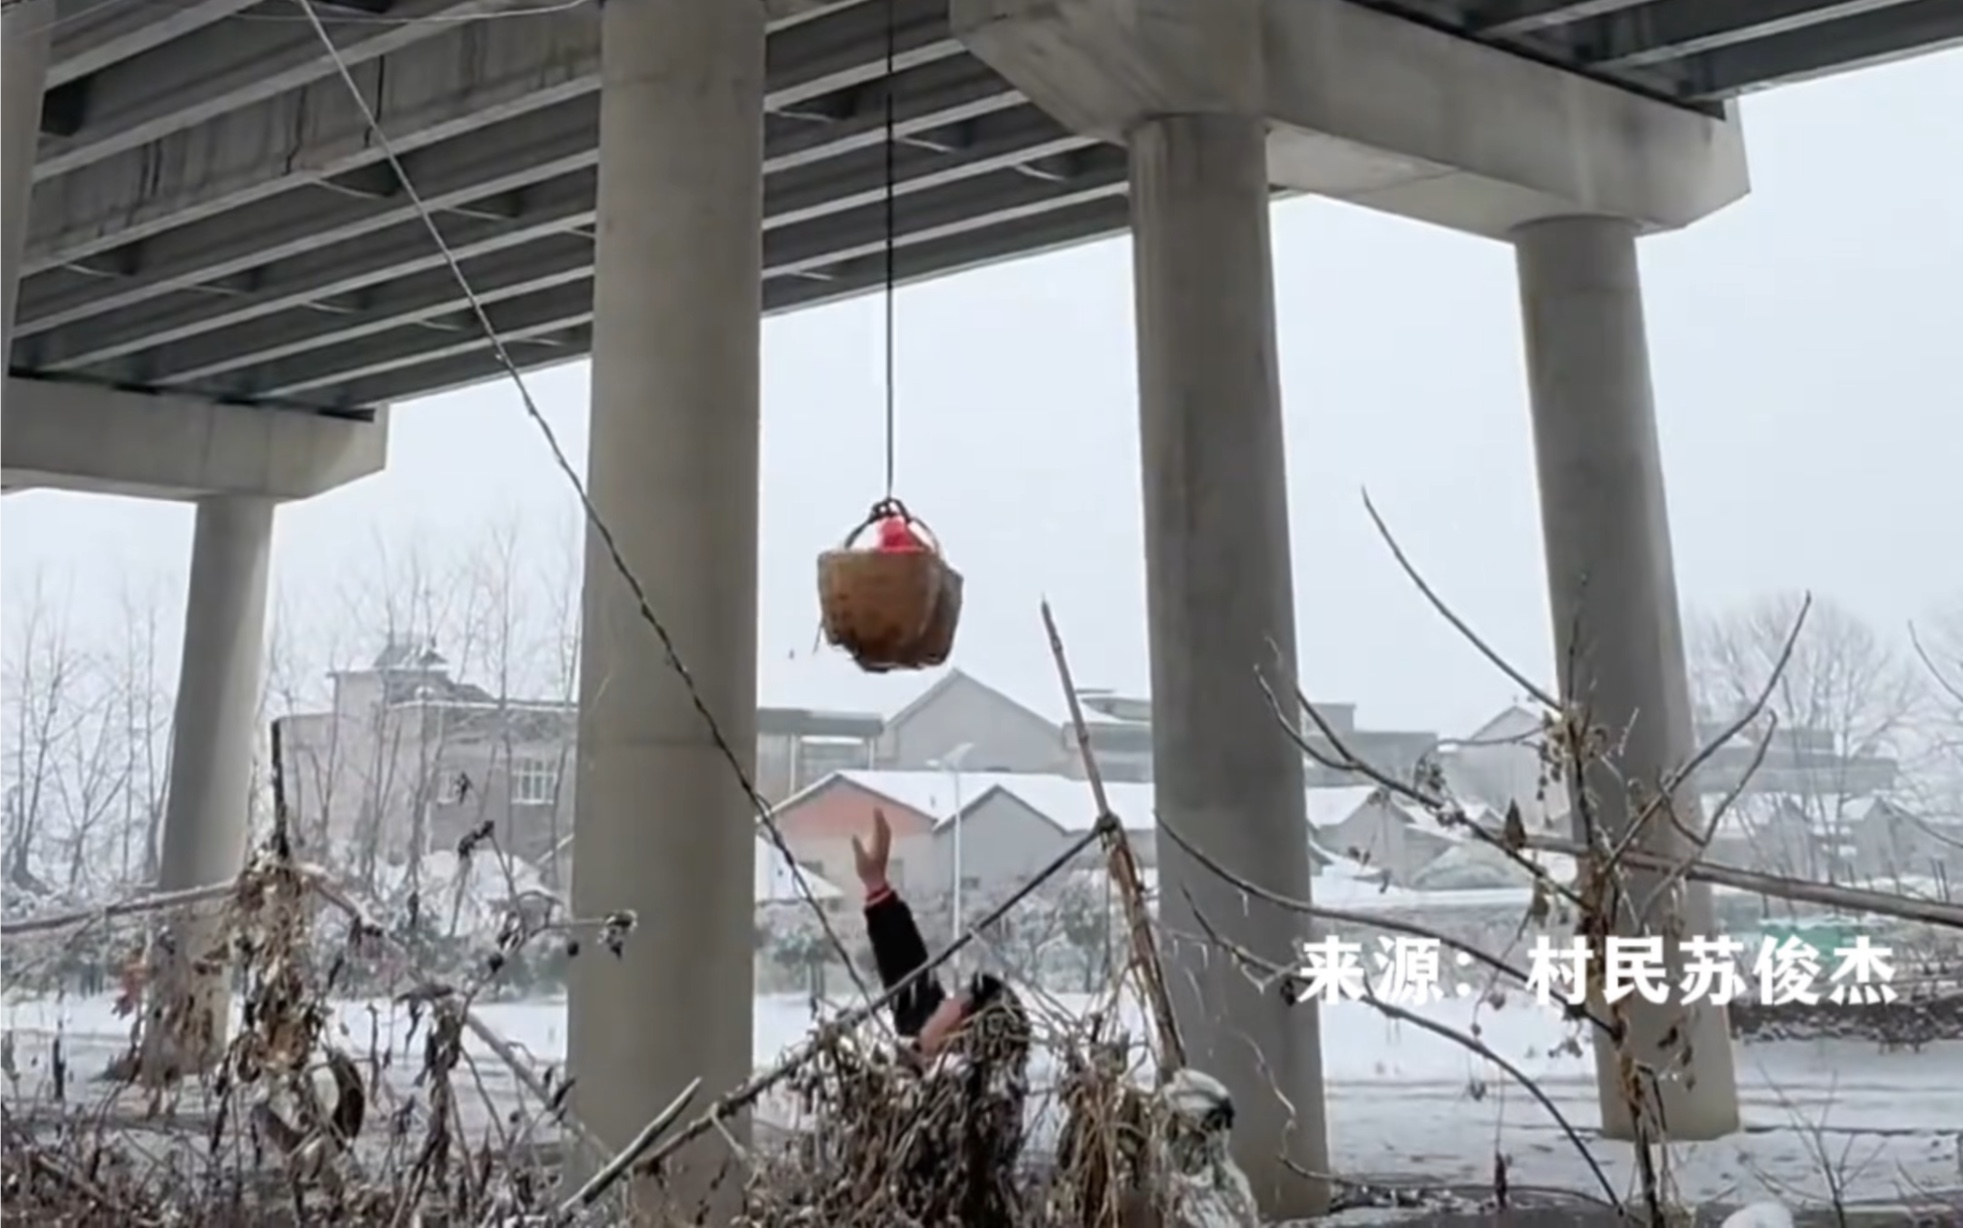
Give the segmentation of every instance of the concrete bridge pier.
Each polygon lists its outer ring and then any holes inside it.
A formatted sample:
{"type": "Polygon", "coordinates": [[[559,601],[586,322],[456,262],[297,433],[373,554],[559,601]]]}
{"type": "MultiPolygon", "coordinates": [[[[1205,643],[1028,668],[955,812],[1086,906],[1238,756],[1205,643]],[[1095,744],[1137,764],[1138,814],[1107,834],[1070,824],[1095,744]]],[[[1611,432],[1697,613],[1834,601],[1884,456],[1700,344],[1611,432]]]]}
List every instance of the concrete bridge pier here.
{"type": "MultiPolygon", "coordinates": [[[[1131,148],[1159,810],[1235,869],[1275,889],[1306,895],[1299,768],[1281,764],[1281,739],[1241,681],[1272,660],[1266,637],[1293,652],[1283,483],[1263,181],[1517,245],[1520,251],[1557,634],[1565,644],[1577,610],[1588,659],[1573,672],[1605,724],[1632,726],[1623,768],[1654,782],[1688,754],[1689,713],[1635,274],[1635,235],[1689,226],[1748,191],[1742,136],[1734,114],[1673,105],[1358,5],[1287,0],[949,0],[953,26],[964,44],[1069,128],[1131,148]]],[[[1301,1215],[1319,1196],[1276,1157],[1321,1170],[1320,1082],[1313,1015],[1239,997],[1215,960],[1182,968],[1184,1021],[1201,1063],[1214,1063],[1251,1112],[1240,1138],[1244,1165],[1276,1216],[1301,1215]],[[1280,1086],[1297,1109],[1292,1133],[1281,1113],[1251,1106],[1280,1086]]],[[[1721,1008],[1700,1007],[1684,1021],[1693,1042],[1689,1064],[1663,1096],[1664,1131],[1686,1142],[1732,1132],[1738,1123],[1732,1055],[1721,1008]]],[[[1265,954],[1282,952],[1294,931],[1286,918],[1237,913],[1214,923],[1265,954]]],[[[1605,1129],[1626,1138],[1633,1125],[1607,1055],[1599,1085],[1605,1129]]],[[[1166,920],[1181,927],[1181,887],[1206,877],[1166,853],[1166,920]]],[[[1691,893],[1683,920],[1692,931],[1710,926],[1708,898],[1691,893]]],[[[1637,1045],[1666,1025],[1639,1013],[1637,1045]]],[[[1626,811],[1595,781],[1610,823],[1626,811]]],[[[1227,910],[1229,899],[1197,894],[1203,911],[1227,910]]]]}
{"type": "Polygon", "coordinates": [[[4,333],[0,335],[0,367],[11,351],[19,284],[24,262],[28,211],[52,39],[52,26],[56,16],[54,0],[31,0],[8,6],[0,18],[0,164],[0,261],[3,265],[4,333]]]}
{"type": "MultiPolygon", "coordinates": [[[[267,619],[271,543],[277,505],[323,493],[382,469],[386,459],[387,416],[337,418],[216,404],[196,398],[131,392],[77,382],[9,377],[5,382],[1,484],[9,491],[46,487],[193,503],[196,512],[157,887],[169,891],[223,884],[240,872],[249,840],[267,619]]],[[[192,1074],[208,1066],[223,1048],[230,1016],[224,959],[210,959],[221,938],[217,925],[221,904],[174,914],[151,944],[140,1071],[147,1080],[192,1074]]]]}
{"type": "MultiPolygon", "coordinates": [[[[727,747],[753,773],[755,733],[765,5],[752,0],[609,0],[602,12],[602,69],[589,484],[597,512],[669,633],[727,747]]],[[[572,898],[582,916],[634,909],[640,924],[620,959],[589,953],[572,964],[569,1031],[574,1110],[608,1146],[618,1149],[695,1076],[711,1092],[734,1086],[751,1072],[754,815],[726,759],[597,532],[589,529],[586,554],[572,898]]],[[[716,1177],[725,1145],[713,1136],[670,1167],[667,1189],[689,1207],[716,1177]]],[[[734,1200],[738,1182],[721,1181],[719,1198],[734,1200]]],[[[732,1201],[707,1221],[726,1222],[732,1201]]]]}
{"type": "MultiPolygon", "coordinates": [[[[197,502],[180,674],[174,710],[169,784],[160,852],[158,890],[173,891],[220,883],[239,873],[247,850],[266,632],[271,545],[275,506],[271,499],[252,496],[211,496],[197,502]]],[[[209,1068],[222,1054],[229,1023],[228,959],[212,957],[224,938],[218,925],[222,904],[189,909],[166,923],[153,947],[141,1060],[142,1075],[149,1080],[186,1076],[209,1068]]]]}
{"type": "MultiPolygon", "coordinates": [[[[1598,821],[1610,833],[1626,832],[1644,804],[1624,781],[1658,784],[1695,753],[1695,736],[1648,360],[1634,223],[1613,217],[1569,216],[1528,223],[1515,233],[1548,584],[1562,694],[1587,707],[1592,720],[1621,742],[1613,774],[1599,767],[1584,780],[1598,821]]],[[[1665,1077],[1647,1110],[1674,1139],[1711,1140],[1740,1128],[1726,1008],[1702,1002],[1688,1008],[1661,1006],[1628,998],[1632,1051],[1657,1062],[1686,1047],[1697,1077],[1665,1077]],[[1674,1028],[1681,1040],[1662,1043],[1674,1028]]],[[[1636,1126],[1611,1046],[1596,1045],[1604,1133],[1631,1140],[1636,1126]]],[[[1681,903],[1682,933],[1705,936],[1716,932],[1709,887],[1690,884],[1681,903]]],[[[1665,818],[1647,825],[1642,845],[1673,859],[1690,851],[1690,841],[1665,818]]],[[[1685,788],[1673,800],[1677,821],[1693,832],[1703,823],[1695,791],[1685,788]]],[[[1646,899],[1656,876],[1637,876],[1632,890],[1646,899]]],[[[1669,954],[1677,983],[1681,983],[1680,952],[1669,954]]]]}
{"type": "MultiPolygon", "coordinates": [[[[1064,121],[1129,147],[1157,814],[1243,877],[1296,899],[1310,896],[1304,764],[1276,721],[1256,678],[1258,669],[1293,696],[1295,624],[1269,222],[1271,173],[1262,94],[1262,5],[1256,0],[1185,0],[1156,5],[1142,23],[1114,4],[1035,5],[955,0],[954,24],[973,50],[1064,121]]],[[[1235,1153],[1266,1210],[1279,1219],[1311,1216],[1327,1208],[1327,1183],[1301,1174],[1328,1171],[1318,1008],[1260,991],[1236,961],[1201,937],[1207,927],[1270,961],[1292,964],[1305,931],[1299,914],[1257,903],[1161,839],[1161,911],[1174,1007],[1192,1065],[1221,1079],[1235,1096],[1235,1153]]]]}
{"type": "MultiPolygon", "coordinates": [[[[1142,124],[1130,136],[1134,260],[1157,813],[1245,877],[1300,899],[1310,895],[1303,763],[1257,686],[1257,667],[1292,697],[1295,619],[1270,243],[1265,130],[1259,117],[1216,113],[1167,116],[1142,124]]],[[[1226,954],[1182,937],[1214,929],[1269,959],[1292,963],[1302,930],[1299,915],[1256,902],[1161,839],[1161,904],[1175,1005],[1193,1064],[1225,1081],[1236,1095],[1238,1157],[1267,1206],[1294,1216],[1325,1209],[1327,1186],[1299,1176],[1328,1170],[1318,1008],[1260,992],[1226,954]]]]}

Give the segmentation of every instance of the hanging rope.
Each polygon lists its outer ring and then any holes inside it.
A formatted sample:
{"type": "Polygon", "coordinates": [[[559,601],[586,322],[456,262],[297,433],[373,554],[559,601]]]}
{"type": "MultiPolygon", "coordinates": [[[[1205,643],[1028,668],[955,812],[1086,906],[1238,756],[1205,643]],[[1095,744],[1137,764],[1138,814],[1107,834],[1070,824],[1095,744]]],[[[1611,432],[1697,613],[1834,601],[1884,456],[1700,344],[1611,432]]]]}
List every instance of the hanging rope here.
{"type": "Polygon", "coordinates": [[[885,503],[894,501],[896,478],[897,375],[896,353],[897,237],[896,211],[897,173],[896,65],[899,21],[897,0],[886,0],[886,31],[884,93],[885,162],[884,205],[884,359],[885,503]]]}
{"type": "Polygon", "coordinates": [[[896,333],[898,274],[898,165],[897,85],[900,12],[898,0],[884,0],[886,31],[883,86],[884,128],[884,287],[884,494],[837,548],[819,555],[820,636],[849,653],[866,672],[926,669],[943,664],[952,650],[959,622],[962,578],[943,557],[938,539],[896,496],[898,375],[896,333]],[[870,550],[854,548],[867,532],[875,535],[870,550]]]}

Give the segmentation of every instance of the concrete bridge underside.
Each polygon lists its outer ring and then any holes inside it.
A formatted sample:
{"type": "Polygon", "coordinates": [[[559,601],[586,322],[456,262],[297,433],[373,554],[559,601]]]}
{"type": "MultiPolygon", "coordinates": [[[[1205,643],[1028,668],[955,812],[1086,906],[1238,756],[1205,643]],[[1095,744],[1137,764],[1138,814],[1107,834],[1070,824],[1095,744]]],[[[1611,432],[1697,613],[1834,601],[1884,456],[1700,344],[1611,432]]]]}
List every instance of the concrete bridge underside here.
{"type": "MultiPolygon", "coordinates": [[[[728,746],[754,746],[759,318],[870,289],[884,278],[887,109],[895,118],[898,275],[915,279],[1126,229],[1134,235],[1158,810],[1234,871],[1287,895],[1309,893],[1301,760],[1278,735],[1249,668],[1296,652],[1267,213],[1276,192],[1317,192],[1510,243],[1517,252],[1560,681],[1623,739],[1622,770],[1654,782],[1687,756],[1692,734],[1635,254],[1639,235],[1692,224],[1748,190],[1735,94],[1958,41],[1963,10],[1954,0],[1002,0],[616,0],[574,7],[519,0],[315,0],[340,65],[295,0],[5,0],[5,481],[196,500],[199,506],[161,886],[186,888],[228,876],[241,857],[273,509],[381,468],[389,403],[496,375],[492,350],[341,73],[344,65],[521,366],[593,354],[590,490],[624,557],[647,585],[728,746]]],[[[576,907],[587,914],[634,907],[646,923],[622,963],[580,963],[572,995],[573,1110],[617,1147],[690,1076],[730,1085],[750,1069],[750,814],[726,762],[598,546],[586,579],[577,831],[576,907]]],[[[1325,1167],[1316,1014],[1259,994],[1223,960],[1172,941],[1180,1011],[1197,1061],[1236,1090],[1242,1160],[1273,1210],[1313,1210],[1325,1167]]],[[[1655,1107],[1677,1138],[1721,1136],[1739,1125],[1723,1011],[1632,1011],[1636,1053],[1673,1028],[1691,1040],[1695,1078],[1663,1078],[1655,1107]]],[[[1264,956],[1288,959],[1298,918],[1256,909],[1163,844],[1168,930],[1197,930],[1183,885],[1212,925],[1264,956]]],[[[1612,1051],[1600,1051],[1605,1129],[1632,1133],[1612,1051]]],[[[1607,778],[1590,781],[1606,824],[1628,824],[1627,796],[1607,778]]],[[[1683,901],[1687,929],[1709,928],[1708,899],[1683,901]]]]}
{"type": "MultiPolygon", "coordinates": [[[[7,0],[9,30],[54,16],[38,139],[33,194],[10,357],[13,371],[255,403],[357,410],[488,377],[497,366],[338,72],[293,1],[7,0]]],[[[883,117],[889,91],[900,129],[899,272],[914,278],[1116,231],[1127,225],[1125,152],[1063,125],[965,47],[950,25],[947,0],[894,0],[896,73],[886,76],[887,1],[767,0],[765,309],[788,310],[862,291],[883,277],[883,117]]],[[[600,72],[600,7],[533,0],[345,0],[318,6],[358,83],[520,362],[543,364],[590,348],[600,72]]],[[[1686,116],[1716,115],[1735,93],[1962,36],[1963,20],[1950,0],[1407,0],[1361,6],[1339,0],[1286,0],[1290,26],[1314,44],[1276,48],[1271,80],[1333,73],[1386,73],[1375,93],[1395,100],[1419,73],[1432,81],[1399,105],[1433,128],[1501,120],[1569,156],[1575,133],[1532,133],[1533,115],[1436,115],[1436,97],[1492,66],[1548,67],[1541,80],[1666,101],[1686,116]]],[[[1328,145],[1365,138],[1302,96],[1292,155],[1277,158],[1276,184],[1371,200],[1397,184],[1400,168],[1375,164],[1334,168],[1328,145]]],[[[23,61],[16,89],[32,80],[33,37],[22,34],[12,54],[23,61]]]]}

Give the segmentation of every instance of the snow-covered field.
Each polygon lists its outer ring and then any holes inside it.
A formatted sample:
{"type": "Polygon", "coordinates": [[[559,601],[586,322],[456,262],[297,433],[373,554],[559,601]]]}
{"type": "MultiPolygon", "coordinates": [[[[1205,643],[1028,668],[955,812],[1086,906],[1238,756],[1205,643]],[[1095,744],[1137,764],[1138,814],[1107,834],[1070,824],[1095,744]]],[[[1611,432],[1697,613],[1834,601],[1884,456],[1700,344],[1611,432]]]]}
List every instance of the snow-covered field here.
{"type": "MultiPolygon", "coordinates": [[[[1883,1053],[1861,1041],[1753,1043],[1736,1048],[1746,1131],[1729,1139],[1676,1149],[1676,1174],[1686,1198],[1737,1200],[1760,1194],[1823,1193],[1822,1152],[1859,1201],[1895,1200],[1922,1190],[1963,1188],[1958,1130],[1963,1128],[1963,1042],[1939,1042],[1916,1052],[1883,1053]]],[[[1489,1181],[1496,1149],[1509,1155],[1515,1185],[1586,1187],[1592,1180],[1545,1110],[1496,1068],[1443,1038],[1383,1019],[1364,1003],[1342,1002],[1321,1007],[1332,1159],[1341,1173],[1451,1183],[1489,1181]]],[[[1425,1009],[1428,1017],[1463,1031],[1477,1018],[1482,1040],[1538,1081],[1575,1125],[1590,1133],[1595,1119],[1592,1057],[1566,1051],[1570,1027],[1552,1011],[1523,999],[1498,1009],[1470,1000],[1444,1001],[1425,1009]]],[[[19,1094],[29,1094],[59,1031],[71,1069],[86,1079],[126,1042],[129,1021],[115,1017],[108,998],[6,1000],[3,1025],[12,1033],[19,1094]]],[[[483,1005],[478,1012],[488,1025],[543,1065],[563,1061],[567,1026],[563,999],[483,1005]]],[[[406,1008],[384,1003],[346,1002],[339,1011],[349,1049],[364,1053],[374,1046],[404,1058],[409,1022],[406,1008]]],[[[758,1064],[768,1063],[805,1036],[812,1020],[805,999],[770,995],[756,999],[754,1050],[758,1064]]],[[[1595,1154],[1619,1180],[1628,1180],[1628,1148],[1596,1140],[1595,1154]]],[[[497,1062],[473,1042],[484,1075],[505,1095],[517,1094],[497,1062]]],[[[1069,1010],[1083,1010],[1085,1000],[1064,995],[1043,1000],[1069,1010]]],[[[399,1059],[394,1065],[406,1079],[415,1062],[399,1059]]]]}

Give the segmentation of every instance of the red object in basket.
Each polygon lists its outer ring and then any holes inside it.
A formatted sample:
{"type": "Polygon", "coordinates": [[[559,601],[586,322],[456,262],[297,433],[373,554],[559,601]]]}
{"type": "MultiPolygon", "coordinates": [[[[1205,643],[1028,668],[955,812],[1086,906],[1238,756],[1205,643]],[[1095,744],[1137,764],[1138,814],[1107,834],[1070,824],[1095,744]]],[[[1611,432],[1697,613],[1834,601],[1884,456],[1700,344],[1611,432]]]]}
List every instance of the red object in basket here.
{"type": "Polygon", "coordinates": [[[927,551],[928,547],[914,531],[905,517],[896,515],[882,518],[875,526],[875,551],[894,553],[927,551]]]}

